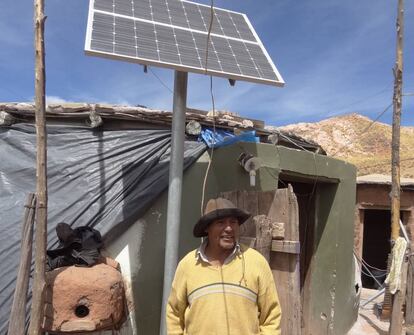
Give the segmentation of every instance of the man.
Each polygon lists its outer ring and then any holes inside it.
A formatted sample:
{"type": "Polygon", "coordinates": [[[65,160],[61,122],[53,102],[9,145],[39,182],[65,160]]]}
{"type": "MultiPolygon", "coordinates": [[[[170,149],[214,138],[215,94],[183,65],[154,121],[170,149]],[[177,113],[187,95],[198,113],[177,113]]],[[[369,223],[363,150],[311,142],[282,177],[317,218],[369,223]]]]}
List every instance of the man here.
{"type": "Polygon", "coordinates": [[[194,227],[193,233],[195,237],[206,237],[199,248],[187,254],[179,263],[176,272],[167,306],[167,323],[168,335],[267,335],[280,335],[280,328],[281,310],[271,270],[266,260],[261,254],[254,250],[238,243],[239,233],[239,227],[251,216],[244,211],[235,207],[233,203],[223,198],[218,198],[208,201],[204,214],[199,220],[194,227]]]}

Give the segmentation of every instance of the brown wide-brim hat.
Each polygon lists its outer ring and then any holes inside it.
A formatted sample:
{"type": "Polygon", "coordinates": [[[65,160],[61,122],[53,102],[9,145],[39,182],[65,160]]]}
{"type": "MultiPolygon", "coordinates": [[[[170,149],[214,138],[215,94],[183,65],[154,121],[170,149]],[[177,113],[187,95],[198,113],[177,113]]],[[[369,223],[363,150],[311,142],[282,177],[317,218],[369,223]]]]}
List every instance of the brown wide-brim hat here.
{"type": "Polygon", "coordinates": [[[202,237],[207,236],[206,229],[210,223],[211,223],[215,220],[220,219],[226,217],[235,217],[239,220],[239,225],[243,224],[251,215],[249,213],[242,210],[238,208],[230,201],[226,199],[222,198],[210,199],[207,204],[205,209],[204,214],[198,221],[195,225],[193,229],[193,235],[196,237],[202,237]]]}

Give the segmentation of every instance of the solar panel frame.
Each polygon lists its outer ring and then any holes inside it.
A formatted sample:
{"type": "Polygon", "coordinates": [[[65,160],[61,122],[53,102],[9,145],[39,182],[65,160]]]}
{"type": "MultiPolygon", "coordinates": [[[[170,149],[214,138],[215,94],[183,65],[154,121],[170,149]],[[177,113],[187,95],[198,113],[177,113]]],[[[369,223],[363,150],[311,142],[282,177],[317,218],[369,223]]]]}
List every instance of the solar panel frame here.
{"type": "MultiPolygon", "coordinates": [[[[245,14],[214,7],[215,19],[223,33],[219,35],[211,30],[208,52],[207,70],[205,69],[208,22],[206,23],[202,13],[210,15],[210,6],[185,0],[180,0],[186,13],[186,6],[198,8],[204,30],[195,30],[181,26],[173,25],[173,15],[168,14],[170,23],[163,23],[127,15],[115,13],[115,9],[129,14],[126,4],[130,4],[132,15],[141,0],[112,0],[112,12],[109,5],[111,0],[90,0],[85,45],[85,54],[90,55],[148,65],[175,69],[179,71],[199,73],[237,80],[268,84],[278,86],[284,86],[284,81],[248,18],[245,14]],[[110,23],[105,22],[105,15],[112,18],[113,34],[112,47],[108,39],[104,41],[104,33],[100,30],[105,28],[111,30],[110,23]],[[144,26],[152,25],[155,35],[143,37],[137,35],[137,31],[147,33],[152,30],[139,30],[144,26]],[[220,16],[230,16],[235,30],[226,22],[224,29],[220,23],[220,16]],[[162,35],[168,35],[168,29],[174,37],[176,43],[171,43],[162,35]],[[225,29],[235,35],[244,36],[250,40],[224,35],[225,29]],[[218,57],[215,43],[220,44],[220,56],[218,57]],[[245,24],[238,25],[233,21],[243,19],[245,24]],[[126,26],[133,27],[128,38],[126,26]],[[157,32],[165,41],[158,41],[157,32]],[[102,10],[94,8],[97,2],[99,7],[107,10],[102,10]],[[182,66],[183,60],[188,64],[182,66]],[[97,38],[92,40],[92,35],[97,38]],[[225,47],[226,41],[229,48],[225,47]],[[244,52],[244,57],[239,56],[244,52]],[[235,55],[233,48],[237,51],[235,55]],[[180,42],[177,42],[177,35],[180,42]]],[[[168,13],[172,12],[168,6],[175,3],[164,0],[168,13]]],[[[151,2],[160,0],[148,0],[151,2]]],[[[175,18],[175,22],[180,21],[175,18]]],[[[188,23],[187,12],[186,17],[188,23]]]]}

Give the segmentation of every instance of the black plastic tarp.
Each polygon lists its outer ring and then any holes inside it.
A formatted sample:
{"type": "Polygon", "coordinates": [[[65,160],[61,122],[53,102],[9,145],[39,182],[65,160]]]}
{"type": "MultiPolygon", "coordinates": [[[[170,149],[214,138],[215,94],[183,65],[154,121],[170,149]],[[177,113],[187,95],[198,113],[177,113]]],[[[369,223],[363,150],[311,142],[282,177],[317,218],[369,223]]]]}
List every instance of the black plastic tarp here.
{"type": "MultiPolygon", "coordinates": [[[[58,245],[54,229],[56,224],[63,221],[74,227],[81,226],[88,226],[99,230],[106,241],[115,238],[139,218],[163,190],[168,187],[168,175],[171,138],[171,130],[127,130],[95,131],[90,128],[64,125],[48,125],[48,160],[47,164],[48,178],[48,248],[58,245]]],[[[34,124],[18,124],[7,128],[0,128],[0,314],[0,334],[5,334],[12,301],[20,254],[20,240],[25,201],[29,192],[35,192],[36,176],[36,137],[34,124]]],[[[190,166],[206,149],[205,144],[193,141],[185,141],[184,168],[190,166]]]]}

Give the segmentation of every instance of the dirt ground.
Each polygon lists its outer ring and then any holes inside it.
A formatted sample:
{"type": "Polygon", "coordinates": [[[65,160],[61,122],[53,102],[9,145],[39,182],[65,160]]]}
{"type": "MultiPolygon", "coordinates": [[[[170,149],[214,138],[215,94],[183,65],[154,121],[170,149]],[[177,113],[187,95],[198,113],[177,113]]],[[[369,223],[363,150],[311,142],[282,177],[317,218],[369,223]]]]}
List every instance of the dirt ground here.
{"type": "MultiPolygon", "coordinates": [[[[356,322],[352,328],[347,335],[389,335],[389,321],[381,321],[374,313],[374,307],[375,303],[382,303],[384,297],[382,294],[380,297],[369,303],[365,306],[360,308],[358,318],[356,322]]],[[[370,289],[362,289],[361,296],[361,305],[371,297],[372,297],[379,291],[370,289]]],[[[404,335],[405,331],[401,334],[404,335]]]]}

